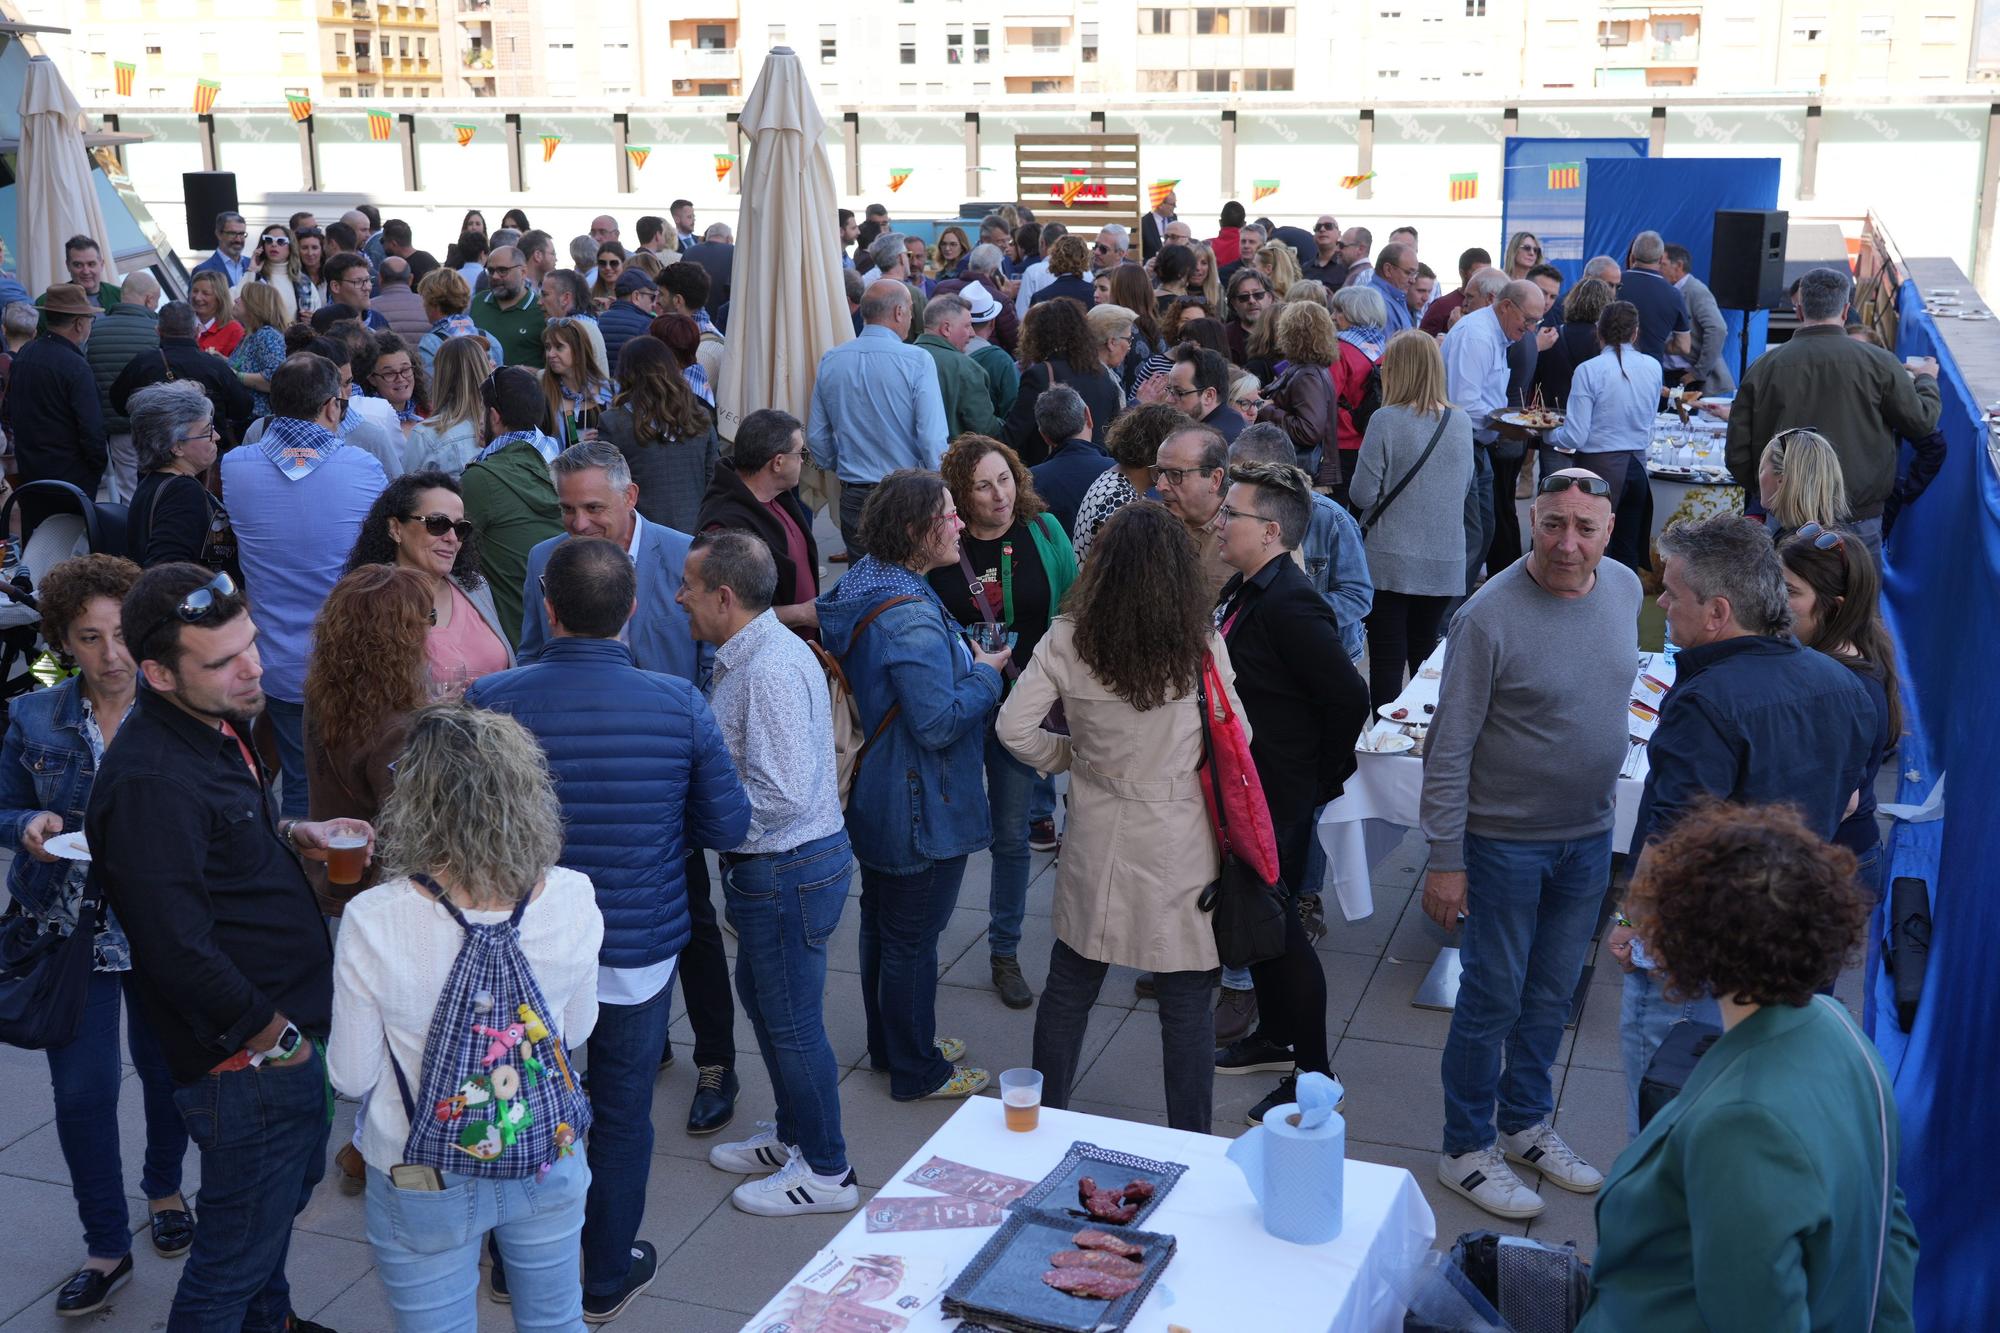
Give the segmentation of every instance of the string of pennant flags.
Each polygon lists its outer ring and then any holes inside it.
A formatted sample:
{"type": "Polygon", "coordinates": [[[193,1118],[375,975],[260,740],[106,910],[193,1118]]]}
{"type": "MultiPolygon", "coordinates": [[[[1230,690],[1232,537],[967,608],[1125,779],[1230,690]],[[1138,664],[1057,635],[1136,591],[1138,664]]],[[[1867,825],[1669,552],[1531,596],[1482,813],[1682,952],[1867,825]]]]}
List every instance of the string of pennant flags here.
{"type": "Polygon", "coordinates": [[[714,164],[717,183],[722,182],[736,166],[738,159],[736,154],[728,153],[715,153],[714,158],[714,164]]]}

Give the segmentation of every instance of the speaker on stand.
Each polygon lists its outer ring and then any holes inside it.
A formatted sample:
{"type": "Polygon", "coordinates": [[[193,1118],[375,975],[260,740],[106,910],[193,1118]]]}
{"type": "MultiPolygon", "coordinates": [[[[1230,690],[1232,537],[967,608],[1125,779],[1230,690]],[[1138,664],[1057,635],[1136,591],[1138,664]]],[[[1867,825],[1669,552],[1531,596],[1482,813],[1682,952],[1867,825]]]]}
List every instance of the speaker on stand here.
{"type": "Polygon", "coordinates": [[[197,171],[183,173],[183,187],[189,248],[206,251],[218,248],[213,225],[218,214],[227,211],[240,211],[235,173],[227,171],[197,171]]]}
{"type": "Polygon", "coordinates": [[[1738,384],[1747,370],[1750,313],[1773,308],[1784,298],[1784,262],[1788,233],[1788,213],[1783,209],[1760,210],[1715,210],[1708,284],[1719,308],[1741,312],[1738,384]]]}

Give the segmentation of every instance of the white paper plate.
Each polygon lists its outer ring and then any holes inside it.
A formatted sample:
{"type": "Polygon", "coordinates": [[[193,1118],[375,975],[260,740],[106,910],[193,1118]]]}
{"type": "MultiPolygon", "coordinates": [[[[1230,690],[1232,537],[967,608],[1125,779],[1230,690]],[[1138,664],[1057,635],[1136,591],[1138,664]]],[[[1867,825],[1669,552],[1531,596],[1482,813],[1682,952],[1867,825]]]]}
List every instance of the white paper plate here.
{"type": "MultiPolygon", "coordinates": [[[[1378,707],[1377,712],[1380,717],[1394,722],[1428,726],[1434,718],[1434,712],[1425,712],[1422,703],[1408,703],[1392,701],[1378,707]],[[1405,716],[1399,717],[1393,716],[1399,708],[1406,710],[1405,716]]],[[[1429,682],[1434,688],[1436,682],[1429,682]]]]}
{"type": "Polygon", "coordinates": [[[91,856],[84,834],[79,831],[61,834],[47,839],[44,844],[44,849],[52,855],[64,859],[76,861],[90,861],[91,856]]]}
{"type": "Polygon", "coordinates": [[[1415,742],[1411,736],[1400,731],[1395,731],[1380,737],[1364,733],[1356,747],[1357,752],[1379,754],[1397,754],[1406,752],[1414,748],[1415,742]]]}

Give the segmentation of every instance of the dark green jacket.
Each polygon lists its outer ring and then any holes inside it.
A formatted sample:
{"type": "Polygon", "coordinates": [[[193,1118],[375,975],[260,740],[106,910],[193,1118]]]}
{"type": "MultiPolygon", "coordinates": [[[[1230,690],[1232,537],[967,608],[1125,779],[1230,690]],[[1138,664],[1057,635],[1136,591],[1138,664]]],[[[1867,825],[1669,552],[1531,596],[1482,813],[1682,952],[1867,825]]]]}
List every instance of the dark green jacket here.
{"type": "Polygon", "coordinates": [[[530,552],[539,542],[563,532],[558,504],[546,461],[531,443],[517,440],[485,459],[468,465],[461,478],[466,517],[474,526],[479,539],[482,570],[488,580],[499,620],[514,647],[518,648],[524,608],[524,589],[530,552]]]}
{"type": "Polygon", "coordinates": [[[968,356],[938,334],[926,332],[916,339],[916,345],[930,355],[935,363],[948,426],[948,439],[967,432],[998,437],[1003,420],[994,413],[991,393],[985,371],[968,356]]]}
{"type": "Polygon", "coordinates": [[[158,318],[155,312],[139,304],[119,303],[104,316],[94,320],[89,338],[83,349],[97,385],[106,431],[115,434],[129,432],[130,420],[113,408],[109,390],[126,366],[141,352],[157,351],[159,345],[158,318]]]}
{"type": "Polygon", "coordinates": [[[1879,517],[1895,482],[1898,436],[1918,440],[1935,431],[1942,406],[1936,380],[1928,376],[1914,379],[1890,351],[1851,339],[1837,326],[1806,326],[1753,362],[1737,391],[1728,421],[1726,461],[1736,479],[1754,488],[1759,459],[1770,440],[1783,429],[1803,427],[1817,431],[1831,443],[1842,467],[1851,516],[1855,521],[1879,517]]]}
{"type": "Polygon", "coordinates": [[[1019,370],[1012,357],[1003,347],[990,343],[986,343],[967,354],[985,373],[995,414],[1004,422],[1012,408],[1020,386],[1019,370]]]}
{"type": "Polygon", "coordinates": [[[1918,1244],[1894,1175],[1899,1138],[1894,1093],[1880,1059],[1838,1003],[1822,995],[1803,1007],[1768,1007],[1751,1014],[1708,1049],[1681,1092],[1620,1156],[1598,1196],[1593,1292],[1577,1333],[1774,1333],[1785,1330],[1863,1333],[1873,1295],[1875,1333],[1913,1330],[1912,1299],[1918,1244]],[[1878,1106],[1885,1107],[1890,1207],[1884,1239],[1884,1126],[1878,1106]]]}

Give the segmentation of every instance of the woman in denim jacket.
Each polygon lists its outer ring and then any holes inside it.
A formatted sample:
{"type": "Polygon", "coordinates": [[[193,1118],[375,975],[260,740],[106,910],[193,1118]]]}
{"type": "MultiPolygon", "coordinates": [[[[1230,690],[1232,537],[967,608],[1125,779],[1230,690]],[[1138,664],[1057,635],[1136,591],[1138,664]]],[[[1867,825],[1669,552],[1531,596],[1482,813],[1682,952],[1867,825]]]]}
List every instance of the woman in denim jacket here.
{"type": "MultiPolygon", "coordinates": [[[[7,930],[73,931],[89,865],[47,852],[46,841],[64,832],[81,832],[92,783],[104,751],[131,708],[136,693],[137,669],[124,647],[120,623],[121,602],[141,572],[135,564],[109,555],[88,555],[64,562],[49,572],[39,593],[45,639],[78,664],[81,674],[12,701],[0,762],[0,819],[21,851],[11,860],[7,930]]],[[[95,965],[80,1028],[68,1043],[48,1050],[58,1136],[83,1224],[88,1258],[57,1294],[57,1313],[76,1317],[99,1309],[132,1272],[131,1238],[121,1161],[117,1110],[122,1073],[117,1045],[121,994],[131,979],[129,946],[116,920],[106,915],[95,938],[95,965]]],[[[188,1136],[172,1099],[173,1085],[163,1057],[135,1005],[127,1015],[128,1047],[144,1096],[147,1143],[141,1184],[150,1203],[151,1242],[163,1258],[182,1256],[192,1245],[194,1220],[179,1190],[188,1136]]]]}
{"type": "Polygon", "coordinates": [[[905,470],[890,474],[871,493],[860,517],[859,543],[868,553],[817,604],[822,643],[843,664],[868,742],[854,775],[846,822],[862,881],[860,959],[871,1065],[888,1073],[896,1100],[972,1096],[988,1082],[985,1070],[955,1065],[964,1043],[935,1038],[937,940],[955,905],[968,854],[993,841],[983,780],[985,737],[1000,697],[1007,652],[987,653],[967,643],[924,575],[959,561],[961,521],[950,492],[937,472],[905,470]]]}

